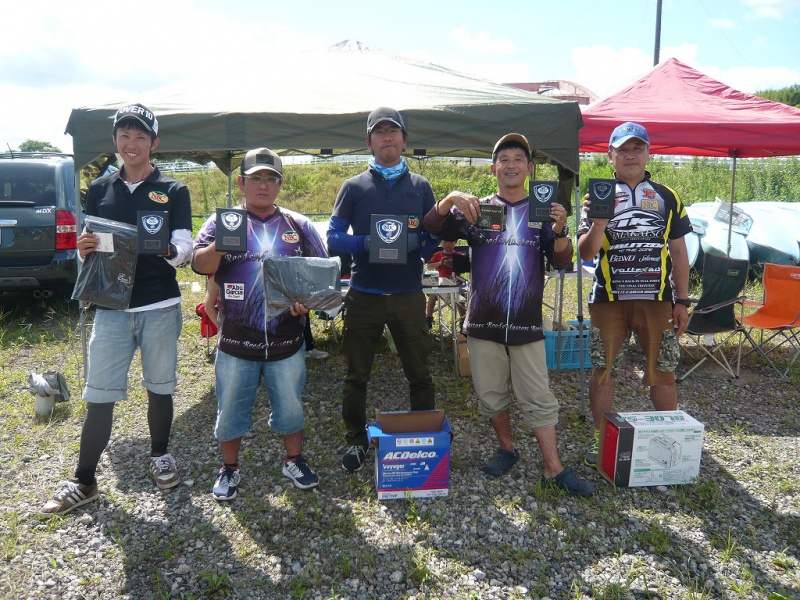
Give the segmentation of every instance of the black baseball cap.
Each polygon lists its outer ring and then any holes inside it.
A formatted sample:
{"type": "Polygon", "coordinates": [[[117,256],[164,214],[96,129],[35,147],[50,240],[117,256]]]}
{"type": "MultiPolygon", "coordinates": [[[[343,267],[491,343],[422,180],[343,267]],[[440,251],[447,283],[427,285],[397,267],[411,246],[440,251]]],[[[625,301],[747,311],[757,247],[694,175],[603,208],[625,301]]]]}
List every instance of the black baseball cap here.
{"type": "Polygon", "coordinates": [[[146,128],[146,130],[156,136],[158,135],[159,124],[154,114],[147,108],[140,104],[131,104],[123,107],[117,110],[114,117],[113,126],[115,128],[121,123],[127,120],[133,120],[137,121],[146,128]]]}
{"type": "Polygon", "coordinates": [[[397,110],[387,107],[381,107],[372,111],[369,115],[367,121],[367,136],[371,133],[372,129],[380,123],[384,121],[388,121],[400,127],[405,132],[406,130],[403,118],[397,110]]]}

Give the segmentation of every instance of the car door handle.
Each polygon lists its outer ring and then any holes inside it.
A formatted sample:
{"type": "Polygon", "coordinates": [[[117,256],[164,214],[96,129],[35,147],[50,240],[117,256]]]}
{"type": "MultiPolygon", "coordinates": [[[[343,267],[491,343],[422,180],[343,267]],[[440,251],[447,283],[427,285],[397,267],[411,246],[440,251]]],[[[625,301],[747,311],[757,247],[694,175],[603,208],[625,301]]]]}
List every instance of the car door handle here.
{"type": "Polygon", "coordinates": [[[0,227],[16,227],[17,225],[17,220],[15,219],[0,219],[0,227]]]}

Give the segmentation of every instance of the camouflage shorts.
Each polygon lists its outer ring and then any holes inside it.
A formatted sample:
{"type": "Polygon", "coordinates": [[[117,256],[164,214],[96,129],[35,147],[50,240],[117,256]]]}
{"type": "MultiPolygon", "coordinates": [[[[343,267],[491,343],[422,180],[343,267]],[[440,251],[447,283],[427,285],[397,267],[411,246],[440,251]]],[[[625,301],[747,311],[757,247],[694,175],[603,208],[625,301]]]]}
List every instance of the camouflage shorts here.
{"type": "MultiPolygon", "coordinates": [[[[607,370],[607,359],[600,335],[600,328],[592,328],[589,339],[589,344],[590,360],[593,367],[598,370],[607,370]]],[[[628,344],[622,344],[618,353],[613,362],[610,373],[611,377],[617,377],[620,366],[626,355],[628,344]]]]}
{"type": "Polygon", "coordinates": [[[674,372],[678,365],[680,360],[680,345],[674,329],[668,329],[663,331],[664,336],[660,348],[657,363],[657,370],[665,372],[674,372]]]}

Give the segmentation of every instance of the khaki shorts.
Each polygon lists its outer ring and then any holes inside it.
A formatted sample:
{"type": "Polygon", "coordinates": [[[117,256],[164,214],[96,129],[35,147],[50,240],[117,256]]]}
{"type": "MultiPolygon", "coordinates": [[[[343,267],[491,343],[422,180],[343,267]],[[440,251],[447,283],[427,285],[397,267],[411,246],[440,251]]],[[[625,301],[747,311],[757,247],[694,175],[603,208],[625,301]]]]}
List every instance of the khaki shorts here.
{"type": "Polygon", "coordinates": [[[589,305],[591,321],[590,350],[593,374],[600,384],[604,384],[612,377],[616,377],[622,357],[621,349],[628,340],[632,331],[635,333],[647,359],[642,383],[647,386],[671,384],[675,382],[675,370],[680,359],[680,349],[672,321],[672,303],[668,301],[644,300],[627,300],[621,301],[594,303],[589,305]]]}
{"type": "Polygon", "coordinates": [[[549,379],[546,364],[545,345],[544,341],[514,346],[507,346],[494,342],[468,337],[469,361],[480,414],[487,419],[492,419],[508,409],[512,402],[512,395],[516,397],[523,420],[529,427],[535,428],[555,426],[558,421],[558,402],[549,387],[549,379]]]}

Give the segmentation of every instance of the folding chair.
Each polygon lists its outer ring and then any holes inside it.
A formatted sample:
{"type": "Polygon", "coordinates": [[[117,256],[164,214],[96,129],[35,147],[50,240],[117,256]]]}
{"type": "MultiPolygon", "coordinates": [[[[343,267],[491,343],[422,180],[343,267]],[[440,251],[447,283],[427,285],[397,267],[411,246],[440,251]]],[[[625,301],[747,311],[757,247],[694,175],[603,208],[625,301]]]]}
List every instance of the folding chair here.
{"type": "MultiPolygon", "coordinates": [[[[690,314],[686,333],[691,343],[686,349],[690,356],[697,361],[686,373],[677,378],[678,383],[684,380],[709,359],[713,360],[733,378],[738,378],[740,362],[737,358],[735,371],[725,355],[724,348],[727,341],[744,331],[741,321],[736,319],[735,308],[737,304],[743,309],[745,297],[742,293],[746,284],[749,265],[748,261],[707,254],[704,261],[701,285],[702,289],[700,297],[690,314]],[[720,342],[714,337],[718,334],[726,334],[720,342]]],[[[741,338],[737,351],[741,355],[741,338]]]]}
{"type": "Polygon", "coordinates": [[[800,355],[800,281],[800,266],[790,266],[765,263],[762,282],[764,290],[764,302],[754,313],[743,318],[743,323],[748,329],[744,329],[744,335],[753,347],[740,357],[744,358],[753,352],[758,352],[775,370],[781,378],[785,378],[800,355]],[[787,343],[795,352],[785,370],[781,371],[769,355],[787,343]],[[757,343],[752,335],[755,330],[761,330],[762,341],[757,343]],[[774,332],[763,340],[764,331],[774,332]],[[767,347],[772,340],[776,340],[777,344],[767,347]]]}

